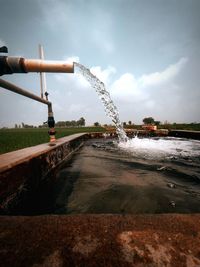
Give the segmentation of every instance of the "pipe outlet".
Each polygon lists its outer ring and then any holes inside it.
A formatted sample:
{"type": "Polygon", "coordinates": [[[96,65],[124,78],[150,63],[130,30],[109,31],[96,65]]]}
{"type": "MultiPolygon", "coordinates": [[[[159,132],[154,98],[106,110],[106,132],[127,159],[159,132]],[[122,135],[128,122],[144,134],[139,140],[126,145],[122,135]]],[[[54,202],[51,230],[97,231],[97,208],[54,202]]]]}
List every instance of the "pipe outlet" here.
{"type": "Polygon", "coordinates": [[[13,57],[1,56],[0,59],[0,75],[18,73],[39,72],[46,72],[67,73],[74,73],[74,63],[71,63],[63,61],[52,61],[48,60],[32,59],[27,59],[20,57],[13,57]]]}

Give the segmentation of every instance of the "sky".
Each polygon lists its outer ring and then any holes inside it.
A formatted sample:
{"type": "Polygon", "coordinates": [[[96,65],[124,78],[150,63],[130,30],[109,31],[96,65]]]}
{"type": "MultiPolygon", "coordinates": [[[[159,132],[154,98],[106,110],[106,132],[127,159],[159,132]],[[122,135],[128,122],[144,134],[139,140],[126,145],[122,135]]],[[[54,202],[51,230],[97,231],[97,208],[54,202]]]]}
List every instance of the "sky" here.
{"type": "MultiPolygon", "coordinates": [[[[0,46],[6,45],[9,51],[8,55],[29,58],[38,58],[38,45],[42,43],[45,59],[75,61],[84,65],[104,83],[119,111],[121,121],[131,121],[136,124],[141,124],[143,119],[150,116],[161,122],[181,123],[200,122],[200,90],[199,86],[200,76],[200,0],[75,0],[0,0],[0,46]]],[[[78,120],[80,117],[84,117],[88,126],[98,121],[102,124],[112,123],[110,118],[106,117],[103,106],[95,91],[75,69],[75,74],[50,73],[46,75],[47,87],[49,98],[53,105],[54,116],[56,121],[78,120]]],[[[47,120],[47,106],[8,91],[0,87],[0,127],[11,127],[22,122],[26,124],[40,125],[47,120]]],[[[0,77],[36,94],[40,95],[40,81],[38,73],[5,75],[0,77]]]]}

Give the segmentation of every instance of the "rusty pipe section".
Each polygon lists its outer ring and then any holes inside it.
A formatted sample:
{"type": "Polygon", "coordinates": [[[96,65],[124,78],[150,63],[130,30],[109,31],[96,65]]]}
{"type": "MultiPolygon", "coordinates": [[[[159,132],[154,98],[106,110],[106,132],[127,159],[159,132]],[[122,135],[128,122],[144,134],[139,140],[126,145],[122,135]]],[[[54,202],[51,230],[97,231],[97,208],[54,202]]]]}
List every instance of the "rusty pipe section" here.
{"type": "Polygon", "coordinates": [[[63,61],[53,61],[49,60],[33,59],[27,59],[20,57],[13,57],[1,56],[0,59],[0,75],[18,73],[39,72],[46,72],[67,73],[74,73],[74,63],[71,63],[63,61]]]}

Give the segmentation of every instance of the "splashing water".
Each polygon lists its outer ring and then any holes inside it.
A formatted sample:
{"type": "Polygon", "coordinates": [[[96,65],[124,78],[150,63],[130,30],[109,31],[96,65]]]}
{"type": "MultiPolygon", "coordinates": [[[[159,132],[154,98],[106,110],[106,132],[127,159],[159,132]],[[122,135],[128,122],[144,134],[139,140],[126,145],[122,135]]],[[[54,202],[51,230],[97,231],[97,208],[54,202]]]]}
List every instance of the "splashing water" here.
{"type": "Polygon", "coordinates": [[[114,104],[111,98],[109,93],[106,89],[104,83],[100,81],[97,77],[90,72],[91,71],[81,64],[74,62],[75,67],[77,67],[79,71],[86,79],[91,85],[95,90],[99,96],[104,106],[107,117],[108,116],[111,118],[115,125],[117,134],[120,142],[124,142],[128,140],[128,139],[120,121],[119,116],[119,114],[117,108],[114,104]]]}
{"type": "Polygon", "coordinates": [[[125,151],[129,153],[134,157],[138,158],[158,160],[169,159],[199,158],[200,154],[200,142],[195,140],[190,140],[174,138],[138,138],[137,136],[131,139],[127,137],[125,132],[120,121],[118,111],[111,98],[109,93],[106,89],[104,83],[102,82],[94,75],[84,66],[78,63],[74,62],[75,67],[77,67],[78,71],[82,74],[95,90],[99,96],[105,108],[106,113],[112,120],[115,124],[117,133],[119,138],[119,143],[117,143],[118,148],[125,151]]]}
{"type": "Polygon", "coordinates": [[[162,138],[140,138],[136,137],[132,139],[129,139],[126,143],[122,142],[119,143],[118,146],[121,149],[131,153],[133,155],[132,156],[149,159],[153,159],[157,160],[159,159],[186,158],[199,158],[200,156],[200,141],[177,138],[168,137],[162,138]]]}

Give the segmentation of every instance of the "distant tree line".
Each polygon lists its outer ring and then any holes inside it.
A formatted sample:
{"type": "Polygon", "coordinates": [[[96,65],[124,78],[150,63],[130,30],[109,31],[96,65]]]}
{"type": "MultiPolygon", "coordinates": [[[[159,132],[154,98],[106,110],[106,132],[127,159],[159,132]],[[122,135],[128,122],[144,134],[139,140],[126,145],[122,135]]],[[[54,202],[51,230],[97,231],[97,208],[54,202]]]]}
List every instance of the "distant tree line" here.
{"type": "Polygon", "coordinates": [[[96,127],[100,126],[100,123],[98,122],[94,122],[94,126],[96,127]]]}
{"type": "Polygon", "coordinates": [[[123,122],[123,127],[126,128],[133,128],[134,124],[133,125],[132,121],[129,120],[128,122],[123,122]]]}
{"type": "Polygon", "coordinates": [[[85,120],[82,116],[80,119],[76,121],[77,120],[67,121],[59,121],[55,123],[55,126],[58,127],[81,127],[85,126],[85,120]]]}
{"type": "MultiPolygon", "coordinates": [[[[55,123],[55,127],[80,127],[85,126],[85,120],[82,116],[80,119],[76,121],[77,120],[67,121],[59,121],[55,123]]],[[[21,124],[15,124],[15,129],[18,128],[37,128],[36,126],[26,124],[22,122],[21,124]]],[[[47,122],[42,123],[44,124],[38,126],[38,128],[43,128],[47,128],[48,126],[47,122]]]]}
{"type": "MultiPolygon", "coordinates": [[[[156,120],[152,117],[146,117],[142,120],[145,125],[151,124],[152,125],[157,125],[159,129],[160,128],[172,129],[193,130],[200,131],[200,124],[199,122],[185,123],[177,123],[175,122],[171,123],[167,121],[167,120],[162,123],[161,122],[156,120]]],[[[81,127],[85,126],[85,120],[82,116],[79,120],[64,121],[60,121],[56,122],[55,126],[58,127],[81,127]]],[[[14,127],[15,129],[26,128],[48,128],[47,122],[45,122],[41,125],[37,126],[26,124],[23,121],[21,124],[15,123],[14,127]]],[[[126,129],[141,129],[141,124],[135,124],[130,120],[126,122],[123,122],[123,127],[126,129]]],[[[97,122],[93,122],[93,126],[98,127],[102,124],[96,121],[97,122]]],[[[107,127],[112,127],[115,125],[111,124],[109,125],[105,124],[102,126],[107,127]]],[[[8,127],[2,127],[1,129],[8,129],[8,127]]]]}
{"type": "Polygon", "coordinates": [[[15,124],[15,129],[20,128],[38,128],[35,126],[26,124],[22,122],[21,124],[15,124]]]}

